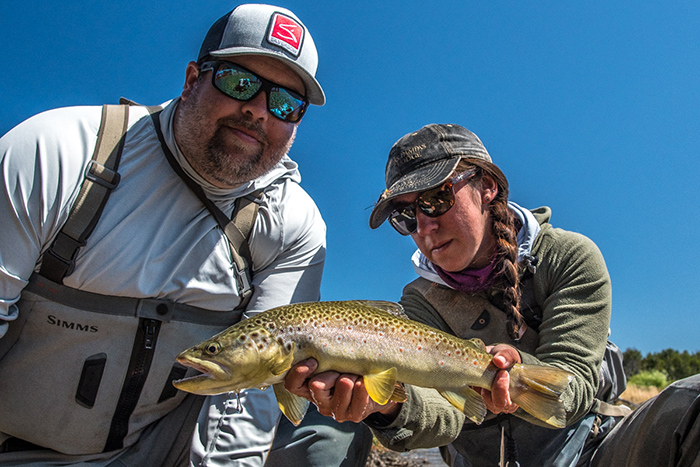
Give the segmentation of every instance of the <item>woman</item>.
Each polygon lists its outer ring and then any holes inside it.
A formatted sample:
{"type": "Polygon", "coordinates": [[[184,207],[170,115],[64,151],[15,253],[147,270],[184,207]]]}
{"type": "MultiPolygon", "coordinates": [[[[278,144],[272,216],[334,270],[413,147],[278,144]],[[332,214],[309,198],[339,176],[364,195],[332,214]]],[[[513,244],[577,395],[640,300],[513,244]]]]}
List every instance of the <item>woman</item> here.
{"type": "Polygon", "coordinates": [[[611,285],[603,257],[593,242],[582,235],[551,227],[549,207],[528,211],[508,201],[508,184],[503,172],[495,165],[478,137],[461,126],[432,124],[403,137],[392,147],[386,169],[386,188],[370,216],[370,226],[375,229],[386,220],[402,235],[410,235],[419,249],[411,259],[419,278],[405,287],[401,303],[409,317],[463,338],[478,337],[488,344],[495,365],[504,370],[519,362],[556,366],[576,375],[562,397],[567,416],[565,429],[552,429],[524,412],[510,400],[508,371],[498,372],[491,391],[480,390],[490,413],[481,425],[475,425],[434,390],[407,386],[408,401],[380,406],[368,398],[359,376],[326,372],[306,380],[316,367],[312,360],[293,367],[286,381],[287,389],[316,403],[321,414],[334,416],[338,420],[364,421],[385,446],[398,451],[439,446],[446,462],[453,466],[512,465],[563,466],[584,465],[622,412],[599,400],[616,396],[615,375],[601,378],[611,312],[611,285]]]}

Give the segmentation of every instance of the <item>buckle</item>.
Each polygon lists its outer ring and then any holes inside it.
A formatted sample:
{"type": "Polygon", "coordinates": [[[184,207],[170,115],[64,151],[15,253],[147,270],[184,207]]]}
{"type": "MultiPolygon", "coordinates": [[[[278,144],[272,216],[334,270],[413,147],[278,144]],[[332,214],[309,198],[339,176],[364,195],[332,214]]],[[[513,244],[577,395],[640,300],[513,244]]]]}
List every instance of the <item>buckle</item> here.
{"type": "Polygon", "coordinates": [[[119,173],[100,164],[94,160],[90,160],[86,168],[85,174],[85,178],[94,182],[110,190],[114,190],[118,185],[120,181],[120,175],[119,173]]]}
{"type": "Polygon", "coordinates": [[[41,274],[55,282],[61,283],[63,278],[71,274],[75,268],[75,259],[67,260],[59,256],[50,249],[44,253],[42,261],[41,274]]]}
{"type": "Polygon", "coordinates": [[[239,297],[243,298],[245,294],[252,289],[248,276],[247,271],[247,267],[243,269],[239,269],[235,261],[234,260],[233,267],[235,276],[238,287],[239,297]]]}

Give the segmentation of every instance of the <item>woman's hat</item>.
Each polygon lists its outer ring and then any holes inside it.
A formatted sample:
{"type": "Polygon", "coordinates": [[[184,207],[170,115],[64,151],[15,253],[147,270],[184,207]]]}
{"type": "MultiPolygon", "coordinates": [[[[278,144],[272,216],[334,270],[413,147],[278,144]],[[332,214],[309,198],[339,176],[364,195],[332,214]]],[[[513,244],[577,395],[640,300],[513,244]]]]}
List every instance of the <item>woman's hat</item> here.
{"type": "Polygon", "coordinates": [[[395,198],[407,193],[426,191],[442,184],[451,176],[461,159],[466,158],[474,158],[491,162],[491,158],[480,139],[473,133],[465,128],[454,124],[429,124],[414,132],[406,135],[397,141],[390,151],[385,171],[386,189],[379,198],[370,216],[369,226],[374,230],[387,219],[393,209],[391,201],[395,198]]]}

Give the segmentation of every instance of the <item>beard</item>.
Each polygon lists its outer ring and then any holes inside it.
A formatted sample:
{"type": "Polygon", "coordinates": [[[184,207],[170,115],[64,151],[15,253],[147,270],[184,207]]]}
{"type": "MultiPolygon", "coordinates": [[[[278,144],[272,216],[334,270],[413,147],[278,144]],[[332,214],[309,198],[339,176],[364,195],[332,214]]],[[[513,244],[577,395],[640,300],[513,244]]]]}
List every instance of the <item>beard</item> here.
{"type": "Polygon", "coordinates": [[[279,148],[270,147],[266,136],[258,123],[246,118],[229,118],[217,122],[217,129],[214,134],[207,142],[202,154],[197,157],[198,163],[198,169],[202,171],[202,175],[219,185],[233,186],[241,184],[262,176],[275,166],[288,150],[289,145],[279,148]],[[254,151],[239,142],[227,138],[228,126],[243,128],[254,133],[263,146],[254,151]]]}
{"type": "Polygon", "coordinates": [[[290,149],[296,133],[296,128],[285,141],[271,142],[260,122],[244,115],[223,117],[212,123],[207,108],[202,103],[199,94],[193,94],[185,101],[180,101],[176,121],[177,125],[176,140],[184,155],[196,172],[206,180],[218,187],[234,187],[250,181],[263,175],[273,168],[290,149]],[[231,127],[244,129],[255,136],[260,143],[260,147],[256,149],[244,144],[229,134],[231,127]],[[211,134],[212,125],[217,129],[211,134]]]}

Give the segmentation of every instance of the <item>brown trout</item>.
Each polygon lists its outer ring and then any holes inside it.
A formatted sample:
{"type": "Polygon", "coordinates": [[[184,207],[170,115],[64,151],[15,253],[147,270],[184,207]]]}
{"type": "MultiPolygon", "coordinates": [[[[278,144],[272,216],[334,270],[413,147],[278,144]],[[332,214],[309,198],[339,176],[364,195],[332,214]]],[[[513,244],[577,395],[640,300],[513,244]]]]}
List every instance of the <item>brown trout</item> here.
{"type": "MultiPolygon", "coordinates": [[[[196,394],[207,395],[273,386],[281,410],[292,423],[299,424],[308,408],[308,401],[290,393],[284,387],[284,377],[293,364],[312,357],[318,361],[317,373],[330,370],[361,375],[368,394],[376,403],[385,404],[389,399],[403,401],[397,382],[434,389],[476,423],[481,423],[486,415],[486,409],[482,396],[471,387],[490,388],[497,370],[480,339],[465,340],[407,318],[399,304],[380,301],[331,301],[301,303],[273,308],[236,324],[196,346],[182,352],[176,359],[182,364],[199,370],[202,374],[173,382],[178,389],[196,394]]],[[[565,411],[559,397],[574,376],[570,373],[555,367],[517,364],[510,369],[510,394],[513,401],[531,415],[555,427],[565,427],[565,411]]]]}

